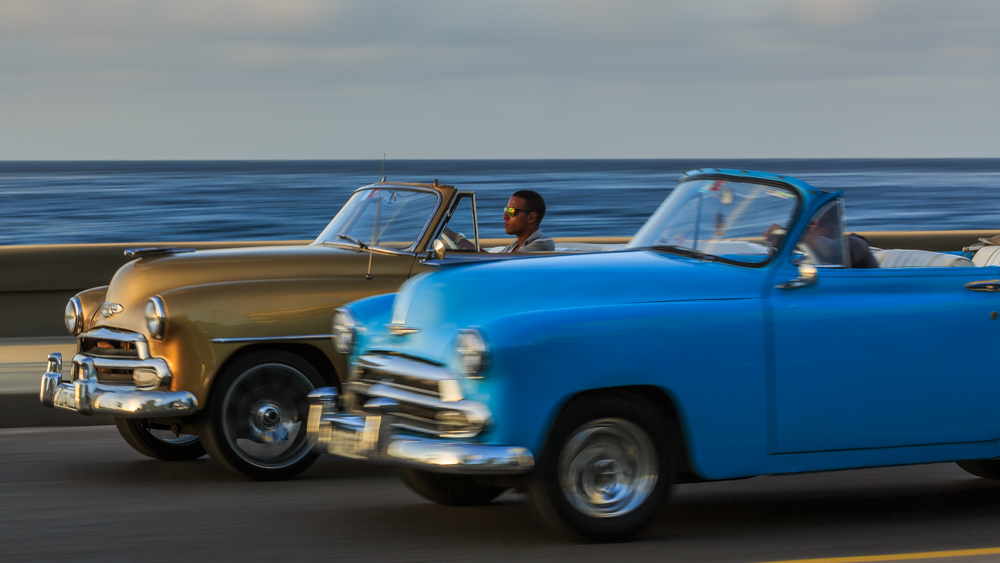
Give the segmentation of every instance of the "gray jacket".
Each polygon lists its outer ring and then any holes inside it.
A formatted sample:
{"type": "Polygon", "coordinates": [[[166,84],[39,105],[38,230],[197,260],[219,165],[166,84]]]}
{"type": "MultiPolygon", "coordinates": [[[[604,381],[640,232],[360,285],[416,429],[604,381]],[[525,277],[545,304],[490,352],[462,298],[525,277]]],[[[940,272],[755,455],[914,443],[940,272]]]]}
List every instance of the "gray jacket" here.
{"type": "MultiPolygon", "coordinates": [[[[529,236],[522,247],[515,251],[520,252],[551,251],[555,251],[555,246],[553,240],[545,235],[539,230],[537,230],[529,236]]],[[[514,253],[517,242],[516,240],[499,252],[503,253],[514,253]]]]}

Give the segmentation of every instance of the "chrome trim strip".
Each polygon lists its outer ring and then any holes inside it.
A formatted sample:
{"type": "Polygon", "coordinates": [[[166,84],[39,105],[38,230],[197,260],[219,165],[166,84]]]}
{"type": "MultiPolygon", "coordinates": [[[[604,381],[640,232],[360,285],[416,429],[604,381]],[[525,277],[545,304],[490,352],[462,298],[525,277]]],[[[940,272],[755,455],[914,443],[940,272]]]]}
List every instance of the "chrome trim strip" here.
{"type": "MultiPolygon", "coordinates": [[[[354,394],[367,395],[370,387],[375,384],[383,385],[399,389],[410,392],[423,394],[432,397],[437,398],[441,397],[440,389],[436,391],[418,388],[403,384],[382,380],[384,381],[351,381],[344,384],[345,391],[353,392],[354,394]]],[[[462,398],[459,396],[457,400],[462,398]]]]}
{"type": "Polygon", "coordinates": [[[105,328],[98,328],[82,333],[79,338],[85,338],[111,340],[136,343],[138,342],[147,343],[144,335],[137,333],[117,331],[105,328]]]}
{"type": "Polygon", "coordinates": [[[96,328],[81,334],[77,337],[98,340],[106,340],[124,342],[129,342],[134,344],[140,360],[146,360],[150,359],[150,354],[147,340],[144,335],[138,333],[117,331],[105,328],[96,328]]]}
{"type": "Polygon", "coordinates": [[[456,379],[456,374],[445,368],[399,356],[394,356],[366,354],[359,357],[354,366],[382,373],[403,375],[416,378],[436,381],[456,379]]]}
{"type": "Polygon", "coordinates": [[[223,338],[215,338],[210,341],[213,343],[220,344],[258,342],[283,341],[304,340],[330,339],[334,335],[330,334],[314,334],[312,335],[271,336],[265,337],[245,337],[223,338]]]}
{"type": "Polygon", "coordinates": [[[367,395],[371,384],[363,381],[353,380],[347,382],[343,384],[344,391],[356,394],[367,395]]]}

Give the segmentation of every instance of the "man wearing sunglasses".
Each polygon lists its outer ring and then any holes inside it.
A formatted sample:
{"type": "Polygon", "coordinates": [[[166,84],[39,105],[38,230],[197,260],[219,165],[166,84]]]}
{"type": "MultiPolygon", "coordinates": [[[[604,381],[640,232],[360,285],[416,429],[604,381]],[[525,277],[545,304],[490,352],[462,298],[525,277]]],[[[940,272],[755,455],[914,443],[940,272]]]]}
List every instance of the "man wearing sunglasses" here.
{"type": "Polygon", "coordinates": [[[510,198],[504,210],[504,227],[507,234],[516,236],[517,240],[500,251],[504,253],[518,252],[551,251],[556,250],[553,240],[542,233],[539,228],[545,213],[545,203],[541,195],[534,191],[528,190],[522,190],[514,193],[510,198]]]}

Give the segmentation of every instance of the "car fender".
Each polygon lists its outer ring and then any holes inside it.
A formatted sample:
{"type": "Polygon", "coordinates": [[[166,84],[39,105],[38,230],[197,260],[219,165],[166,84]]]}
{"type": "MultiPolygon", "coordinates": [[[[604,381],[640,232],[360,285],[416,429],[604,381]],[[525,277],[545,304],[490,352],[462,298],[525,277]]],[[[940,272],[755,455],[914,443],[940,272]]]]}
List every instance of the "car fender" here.
{"type": "Polygon", "coordinates": [[[358,297],[357,280],[305,279],[265,280],[217,283],[184,287],[160,293],[167,315],[167,324],[163,340],[150,342],[152,355],[166,358],[174,375],[173,387],[193,392],[200,403],[204,405],[215,376],[228,359],[247,346],[299,343],[317,348],[327,356],[338,375],[346,372],[346,358],[334,350],[329,335],[333,311],[346,301],[358,297]]]}
{"type": "Polygon", "coordinates": [[[102,305],[105,301],[109,286],[105,285],[88,289],[77,293],[76,297],[80,299],[84,320],[83,331],[91,330],[102,305]]]}
{"type": "MultiPolygon", "coordinates": [[[[356,326],[356,339],[354,351],[366,350],[370,344],[388,336],[384,326],[390,322],[396,293],[391,293],[369,297],[344,306],[355,320],[356,326]]],[[[352,356],[349,360],[352,364],[356,356],[352,356]]]]}
{"type": "Polygon", "coordinates": [[[529,446],[537,454],[542,451],[548,431],[564,405],[576,395],[588,391],[620,387],[654,386],[673,399],[693,469],[704,477],[713,479],[755,474],[767,461],[767,398],[764,314],[760,299],[729,299],[646,303],[527,312],[493,319],[480,327],[490,346],[488,371],[481,382],[478,398],[487,401],[493,411],[494,425],[488,439],[495,442],[529,446]]]}

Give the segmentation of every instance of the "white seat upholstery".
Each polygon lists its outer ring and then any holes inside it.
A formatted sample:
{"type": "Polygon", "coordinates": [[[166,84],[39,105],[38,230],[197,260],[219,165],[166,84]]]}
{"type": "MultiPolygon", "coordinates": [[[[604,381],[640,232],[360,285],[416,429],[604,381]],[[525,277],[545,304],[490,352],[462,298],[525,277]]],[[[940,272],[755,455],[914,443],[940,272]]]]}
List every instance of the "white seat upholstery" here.
{"type": "Polygon", "coordinates": [[[708,240],[698,244],[697,250],[707,253],[717,255],[769,255],[768,247],[761,244],[749,241],[733,240],[708,240]]]}
{"type": "Polygon", "coordinates": [[[1000,265],[1000,246],[984,246],[977,251],[972,260],[975,266],[996,266],[1000,265]]]}
{"type": "Polygon", "coordinates": [[[880,268],[902,268],[925,267],[974,267],[973,261],[958,255],[918,250],[890,249],[892,250],[880,250],[873,253],[878,262],[880,268]]]}

